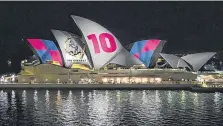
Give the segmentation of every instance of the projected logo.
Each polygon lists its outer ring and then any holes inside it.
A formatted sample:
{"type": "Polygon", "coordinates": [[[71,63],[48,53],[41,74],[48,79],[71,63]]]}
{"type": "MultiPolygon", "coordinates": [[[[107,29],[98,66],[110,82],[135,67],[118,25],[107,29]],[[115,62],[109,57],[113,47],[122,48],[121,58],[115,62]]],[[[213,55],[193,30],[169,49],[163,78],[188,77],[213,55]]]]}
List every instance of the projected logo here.
{"type": "Polygon", "coordinates": [[[84,53],[85,55],[84,50],[85,49],[82,49],[74,40],[73,42],[71,38],[67,38],[67,40],[65,42],[65,51],[71,56],[72,56],[73,59],[77,59],[80,60],[84,58],[84,53]]]}

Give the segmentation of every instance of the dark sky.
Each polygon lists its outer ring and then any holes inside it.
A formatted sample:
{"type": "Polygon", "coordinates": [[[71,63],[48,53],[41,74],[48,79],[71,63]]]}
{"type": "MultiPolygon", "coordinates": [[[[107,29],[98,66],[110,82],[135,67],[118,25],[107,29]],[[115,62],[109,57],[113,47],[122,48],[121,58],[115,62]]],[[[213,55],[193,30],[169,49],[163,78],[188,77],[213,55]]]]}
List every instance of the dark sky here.
{"type": "Polygon", "coordinates": [[[55,40],[50,30],[51,29],[58,29],[80,34],[80,33],[70,15],[76,15],[84,17],[94,21],[105,27],[113,33],[120,41],[124,45],[138,40],[150,38],[158,38],[167,40],[164,50],[165,53],[172,53],[181,51],[185,52],[192,51],[200,52],[205,51],[223,51],[223,2],[181,2],[177,1],[167,2],[101,2],[74,2],[0,2],[0,54],[1,52],[0,61],[0,73],[10,71],[14,71],[18,72],[20,68],[20,61],[32,55],[32,51],[28,47],[21,39],[32,38],[40,38],[44,39],[55,40]],[[12,59],[12,68],[7,67],[7,60],[12,59]]]}

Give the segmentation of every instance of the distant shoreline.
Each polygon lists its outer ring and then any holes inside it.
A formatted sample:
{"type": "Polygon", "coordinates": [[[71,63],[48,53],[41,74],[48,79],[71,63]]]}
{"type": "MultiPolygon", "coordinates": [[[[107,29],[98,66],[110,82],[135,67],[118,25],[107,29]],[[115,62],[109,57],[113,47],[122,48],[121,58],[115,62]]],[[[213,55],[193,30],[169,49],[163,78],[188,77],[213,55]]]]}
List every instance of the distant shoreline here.
{"type": "Polygon", "coordinates": [[[63,89],[82,90],[124,90],[187,90],[193,92],[209,93],[218,92],[223,92],[223,88],[209,88],[201,87],[197,84],[21,84],[15,83],[17,84],[0,84],[0,89],[63,89]]]}

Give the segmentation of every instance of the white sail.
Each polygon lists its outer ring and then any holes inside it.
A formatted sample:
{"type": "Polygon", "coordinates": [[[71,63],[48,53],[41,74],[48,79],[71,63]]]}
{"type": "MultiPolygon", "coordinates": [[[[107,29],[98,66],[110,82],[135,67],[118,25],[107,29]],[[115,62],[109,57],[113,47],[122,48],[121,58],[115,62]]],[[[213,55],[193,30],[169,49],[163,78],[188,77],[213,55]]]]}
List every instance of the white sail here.
{"type": "Polygon", "coordinates": [[[134,65],[138,65],[143,64],[142,62],[133,56],[124,48],[118,53],[118,55],[113,58],[109,63],[119,64],[120,65],[130,67],[134,65]]]}
{"type": "Polygon", "coordinates": [[[89,58],[87,56],[85,52],[85,48],[86,48],[84,44],[80,39],[79,37],[71,33],[65,31],[57,30],[51,30],[56,39],[61,50],[65,65],[65,67],[71,68],[73,64],[83,64],[87,65],[91,67],[91,63],[89,62],[89,58]]]}
{"type": "Polygon", "coordinates": [[[97,23],[85,18],[77,16],[72,16],[73,19],[81,31],[85,39],[91,54],[92,59],[94,67],[94,68],[99,69],[102,67],[114,58],[123,48],[119,41],[112,33],[102,26],[98,24],[97,23]]]}
{"type": "Polygon", "coordinates": [[[216,53],[217,52],[205,52],[201,53],[189,54],[187,55],[182,57],[180,57],[192,66],[194,71],[198,71],[206,62],[207,64],[207,61],[211,59],[216,53]]]}

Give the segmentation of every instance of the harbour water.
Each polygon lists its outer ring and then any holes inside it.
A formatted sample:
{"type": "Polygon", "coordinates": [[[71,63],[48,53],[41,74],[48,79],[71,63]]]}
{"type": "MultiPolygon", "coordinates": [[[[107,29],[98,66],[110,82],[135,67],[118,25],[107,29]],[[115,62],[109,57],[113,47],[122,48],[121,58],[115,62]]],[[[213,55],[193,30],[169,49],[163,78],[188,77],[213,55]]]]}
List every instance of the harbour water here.
{"type": "Polygon", "coordinates": [[[219,93],[198,93],[181,90],[176,91],[154,90],[46,90],[42,89],[34,90],[11,90],[0,90],[0,126],[36,126],[34,125],[43,126],[110,126],[161,126],[165,125],[176,126],[194,126],[192,125],[201,126],[210,125],[210,126],[223,124],[223,94],[219,93]]]}

